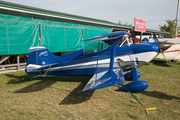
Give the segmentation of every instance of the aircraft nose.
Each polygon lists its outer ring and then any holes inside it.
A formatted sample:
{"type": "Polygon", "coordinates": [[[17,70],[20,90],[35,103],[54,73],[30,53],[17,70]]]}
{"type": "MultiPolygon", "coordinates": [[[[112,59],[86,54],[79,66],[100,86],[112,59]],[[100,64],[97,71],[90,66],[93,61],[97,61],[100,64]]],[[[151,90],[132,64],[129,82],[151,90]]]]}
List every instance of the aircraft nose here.
{"type": "Polygon", "coordinates": [[[160,51],[161,52],[162,52],[166,50],[172,46],[172,43],[166,42],[158,42],[157,45],[158,43],[158,47],[160,51]]]}

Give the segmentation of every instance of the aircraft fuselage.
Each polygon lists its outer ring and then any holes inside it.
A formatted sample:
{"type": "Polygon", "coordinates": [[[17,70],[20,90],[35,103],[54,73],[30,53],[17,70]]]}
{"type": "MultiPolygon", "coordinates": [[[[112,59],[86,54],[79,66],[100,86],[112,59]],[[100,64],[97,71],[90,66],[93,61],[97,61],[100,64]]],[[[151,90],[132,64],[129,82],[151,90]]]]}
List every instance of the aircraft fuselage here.
{"type": "MultiPolygon", "coordinates": [[[[111,47],[108,48],[103,50],[99,52],[97,51],[92,53],[86,54],[84,49],[70,53],[63,56],[60,56],[58,59],[59,64],[55,66],[54,66],[48,71],[47,75],[94,75],[98,67],[99,68],[103,68],[107,70],[107,68],[109,68],[110,59],[111,51],[111,47]],[[72,58],[70,59],[67,58],[72,58]]],[[[139,67],[151,61],[154,57],[155,58],[159,51],[157,43],[140,43],[138,44],[131,44],[130,46],[126,45],[119,47],[118,45],[116,48],[114,63],[114,67],[120,67],[124,70],[122,71],[129,70],[134,66],[139,67]],[[137,61],[135,62],[132,61],[137,61]]],[[[31,72],[25,71],[29,74],[44,74],[47,70],[48,69],[44,69],[42,70],[38,70],[31,72]]],[[[43,49],[42,52],[43,54],[43,49]]],[[[48,58],[48,53],[47,56],[48,58]]]]}

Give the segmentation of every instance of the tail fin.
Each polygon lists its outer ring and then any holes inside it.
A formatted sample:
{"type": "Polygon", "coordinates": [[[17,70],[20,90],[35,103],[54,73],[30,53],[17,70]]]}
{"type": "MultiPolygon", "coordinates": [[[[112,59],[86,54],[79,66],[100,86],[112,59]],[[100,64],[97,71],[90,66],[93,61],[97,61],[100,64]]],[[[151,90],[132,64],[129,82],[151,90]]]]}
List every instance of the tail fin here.
{"type": "Polygon", "coordinates": [[[52,54],[49,50],[44,47],[32,47],[34,48],[30,48],[30,50],[27,63],[26,68],[25,70],[27,74],[36,70],[44,69],[45,68],[55,65],[59,64],[59,57],[52,54]]]}

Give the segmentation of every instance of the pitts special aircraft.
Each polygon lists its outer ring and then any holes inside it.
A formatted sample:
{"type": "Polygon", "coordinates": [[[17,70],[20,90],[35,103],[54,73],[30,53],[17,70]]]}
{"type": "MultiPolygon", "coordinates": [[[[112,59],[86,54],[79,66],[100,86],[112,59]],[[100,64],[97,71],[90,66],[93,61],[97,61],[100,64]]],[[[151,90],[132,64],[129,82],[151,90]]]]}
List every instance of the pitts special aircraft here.
{"type": "Polygon", "coordinates": [[[148,82],[137,79],[142,75],[137,71],[137,68],[149,62],[156,57],[159,52],[167,49],[172,45],[169,43],[158,42],[152,43],[148,43],[130,44],[128,39],[130,34],[126,32],[115,32],[111,33],[92,38],[84,41],[95,41],[83,49],[61,56],[56,56],[47,49],[43,47],[36,47],[30,48],[29,56],[25,70],[27,74],[50,75],[94,75],[89,81],[83,90],[84,91],[88,91],[107,87],[119,84],[127,80],[134,80],[128,84],[124,86],[117,89],[121,91],[126,91],[125,87],[129,89],[130,91],[135,92],[139,92],[144,91],[148,86],[148,82]],[[128,69],[132,71],[124,75],[123,76],[123,71],[127,71],[128,69]]]}

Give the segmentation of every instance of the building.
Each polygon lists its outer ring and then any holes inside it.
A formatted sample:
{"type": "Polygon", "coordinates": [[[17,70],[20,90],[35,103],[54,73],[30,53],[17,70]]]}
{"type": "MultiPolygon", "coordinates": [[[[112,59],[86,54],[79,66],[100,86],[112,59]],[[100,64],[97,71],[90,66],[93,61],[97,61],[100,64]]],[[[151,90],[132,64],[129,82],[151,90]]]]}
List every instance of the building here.
{"type": "MultiPolygon", "coordinates": [[[[0,67],[13,66],[11,65],[18,66],[19,70],[19,65],[23,65],[26,63],[20,63],[19,57],[29,54],[29,48],[31,47],[42,46],[48,48],[52,52],[56,53],[57,52],[64,52],[75,51],[83,48],[90,43],[88,42],[82,42],[82,40],[94,37],[100,35],[116,31],[130,31],[133,36],[141,34],[141,32],[135,32],[133,27],[116,24],[108,21],[96,19],[80,16],[58,12],[47,10],[26,6],[12,3],[3,1],[0,1],[0,28],[1,32],[0,37],[0,47],[1,45],[0,54],[1,58],[0,63],[1,64],[10,59],[10,63],[14,63],[11,57],[17,56],[16,62],[17,64],[4,65],[0,65],[0,67]]],[[[149,35],[153,32],[156,34],[167,34],[167,33],[159,31],[154,30],[146,29],[145,35],[149,35]]]]}

